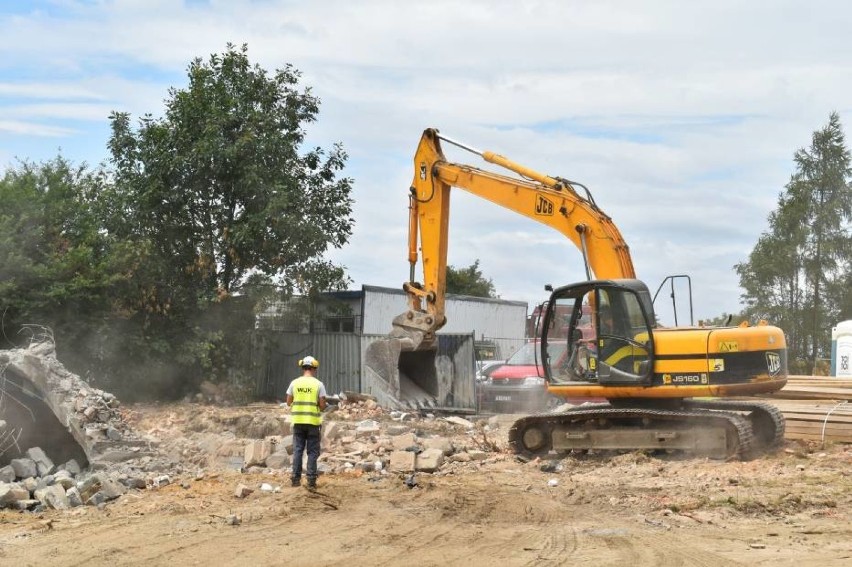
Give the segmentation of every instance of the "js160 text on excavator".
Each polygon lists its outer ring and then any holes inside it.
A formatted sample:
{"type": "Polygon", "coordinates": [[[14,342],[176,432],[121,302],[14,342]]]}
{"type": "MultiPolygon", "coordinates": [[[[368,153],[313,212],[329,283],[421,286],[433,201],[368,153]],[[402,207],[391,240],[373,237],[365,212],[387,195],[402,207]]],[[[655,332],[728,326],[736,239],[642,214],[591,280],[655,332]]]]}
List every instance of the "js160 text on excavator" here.
{"type": "Polygon", "coordinates": [[[415,174],[410,191],[409,247],[410,281],[403,286],[408,296],[409,309],[395,318],[390,336],[367,350],[367,366],[384,379],[395,382],[404,397],[406,385],[415,388],[435,379],[434,358],[436,333],[444,323],[450,192],[454,186],[558,230],[578,247],[585,262],[587,280],[553,289],[544,307],[538,342],[544,376],[550,393],[570,399],[607,399],[608,403],[583,404],[562,412],[526,416],[514,422],[508,440],[515,452],[529,456],[548,455],[551,451],[648,449],[679,450],[715,458],[750,458],[779,446],[784,437],[784,417],[773,405],[747,399],[753,395],[778,391],[787,379],[787,353],[784,332],[763,322],[754,326],[720,327],[696,326],[665,328],[658,325],[651,294],[644,283],[636,279],[628,247],[611,218],[600,210],[587,187],[563,178],[543,175],[492,152],[480,151],[442,135],[435,129],[426,129],[414,155],[415,174]],[[445,160],[440,141],[461,147],[519,176],[502,175],[445,160]],[[422,255],[423,283],[414,282],[419,245],[422,255]],[[589,339],[588,314],[592,314],[593,338],[589,339]]]}

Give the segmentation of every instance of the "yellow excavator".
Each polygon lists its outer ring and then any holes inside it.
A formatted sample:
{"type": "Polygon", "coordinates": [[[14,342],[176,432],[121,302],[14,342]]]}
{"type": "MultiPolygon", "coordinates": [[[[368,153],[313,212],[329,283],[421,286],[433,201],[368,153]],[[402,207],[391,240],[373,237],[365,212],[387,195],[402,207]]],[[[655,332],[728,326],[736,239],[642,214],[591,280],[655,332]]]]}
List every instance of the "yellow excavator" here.
{"type": "Polygon", "coordinates": [[[677,450],[718,458],[750,458],[780,445],[784,435],[784,417],[773,405],[747,399],[752,395],[778,391],[787,380],[787,349],[783,331],[762,321],[755,326],[719,327],[690,326],[665,328],[658,324],[651,295],[646,285],[636,278],[628,247],[611,218],[601,211],[586,186],[563,178],[546,176],[491,152],[478,150],[427,128],[414,155],[414,178],[410,190],[409,245],[410,281],[402,285],[408,296],[408,310],[395,318],[390,336],[368,348],[366,364],[377,375],[398,385],[423,386],[435,380],[434,357],[437,331],[444,325],[450,191],[454,186],[556,229],[575,244],[584,258],[587,280],[550,290],[539,326],[539,356],[549,392],[570,399],[604,400],[608,403],[586,403],[558,413],[532,415],[518,419],[510,430],[509,441],[515,452],[533,457],[574,450],[677,450]],[[442,141],[479,155],[482,159],[517,175],[509,176],[447,161],[440,145],[442,141]],[[419,245],[422,255],[423,283],[414,281],[419,245]],[[591,312],[592,338],[588,330],[591,312]]]}

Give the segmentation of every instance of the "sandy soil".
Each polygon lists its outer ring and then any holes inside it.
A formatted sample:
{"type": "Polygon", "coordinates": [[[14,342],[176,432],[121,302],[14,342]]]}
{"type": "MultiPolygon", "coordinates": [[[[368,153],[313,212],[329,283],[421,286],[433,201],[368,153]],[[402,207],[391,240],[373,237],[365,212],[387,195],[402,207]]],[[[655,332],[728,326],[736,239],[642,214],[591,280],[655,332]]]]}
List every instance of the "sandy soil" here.
{"type": "MultiPolygon", "coordinates": [[[[823,567],[852,565],[852,447],[841,445],[818,448],[789,443],[780,453],[749,462],[722,462],[637,454],[569,456],[554,463],[521,463],[508,453],[496,453],[482,463],[467,463],[435,475],[417,474],[415,487],[408,487],[402,475],[373,472],[322,475],[317,492],[289,487],[287,472],[245,474],[238,471],[206,469],[202,479],[189,472],[164,488],[132,492],[100,509],[89,507],[37,514],[0,510],[0,565],[31,566],[66,565],[348,565],[489,566],[556,565],[635,566],[818,565],[823,567]],[[257,490],[243,500],[235,497],[233,491],[240,482],[257,490]],[[262,482],[281,488],[277,493],[258,490],[262,482]],[[543,464],[559,470],[544,473],[543,464]]],[[[181,428],[197,422],[195,407],[136,408],[137,425],[150,427],[177,445],[188,460],[195,460],[188,447],[199,432],[186,432],[179,444],[181,428]]]]}

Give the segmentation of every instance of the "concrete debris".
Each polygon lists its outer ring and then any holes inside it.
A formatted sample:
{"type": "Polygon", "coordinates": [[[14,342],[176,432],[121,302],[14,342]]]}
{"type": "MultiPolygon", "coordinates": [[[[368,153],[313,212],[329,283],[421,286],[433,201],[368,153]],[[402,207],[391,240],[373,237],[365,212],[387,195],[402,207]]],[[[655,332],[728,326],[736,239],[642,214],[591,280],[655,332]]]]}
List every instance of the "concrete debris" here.
{"type": "Polygon", "coordinates": [[[244,465],[246,467],[256,466],[264,464],[268,458],[272,453],[273,446],[271,440],[259,440],[248,443],[245,448],[244,465]]]}
{"type": "Polygon", "coordinates": [[[451,416],[442,419],[448,422],[457,425],[470,429],[474,427],[474,424],[468,420],[457,416],[451,416]]]}
{"type": "Polygon", "coordinates": [[[410,427],[403,425],[392,424],[394,425],[389,425],[386,429],[386,433],[391,436],[396,436],[404,434],[410,432],[410,427]]]}
{"type": "Polygon", "coordinates": [[[171,484],[171,478],[167,475],[157,476],[153,481],[151,485],[155,488],[160,488],[171,484]]]}
{"type": "Polygon", "coordinates": [[[424,439],[422,443],[425,449],[437,449],[444,455],[449,455],[453,453],[454,449],[451,440],[445,437],[432,437],[424,439]]]}
{"type": "MultiPolygon", "coordinates": [[[[128,489],[121,481],[120,475],[113,473],[82,473],[71,460],[72,466],[56,468],[41,448],[35,447],[28,449],[27,454],[37,457],[38,461],[28,458],[13,460],[13,464],[2,469],[3,474],[0,480],[0,506],[20,510],[41,511],[47,509],[64,510],[84,505],[96,505],[113,500],[126,493],[128,489]],[[40,474],[45,471],[53,471],[48,474],[40,474]]],[[[140,479],[132,479],[132,485],[140,487],[140,479]]],[[[145,488],[146,482],[141,479],[141,488],[145,488]]]]}
{"type": "Polygon", "coordinates": [[[427,449],[416,455],[416,463],[415,467],[417,471],[431,473],[436,471],[443,465],[444,459],[444,454],[442,450],[433,448],[431,449],[427,449]]]}
{"type": "Polygon", "coordinates": [[[290,467],[292,463],[290,455],[286,452],[277,452],[266,458],[265,465],[271,469],[286,469],[290,467]]]}
{"type": "Polygon", "coordinates": [[[72,459],[85,466],[100,461],[105,456],[114,463],[118,454],[123,454],[127,460],[151,451],[151,443],[137,434],[129,427],[120,410],[121,403],[113,394],[92,387],[80,378],[66,369],[56,358],[53,342],[35,343],[28,348],[0,351],[0,363],[3,390],[8,391],[19,403],[4,407],[4,420],[9,428],[20,432],[17,447],[43,447],[41,454],[18,454],[13,457],[27,457],[36,463],[39,475],[49,474],[54,465],[45,455],[59,456],[61,461],[72,459]],[[30,425],[35,421],[39,424],[37,428],[30,425]]]}
{"type": "Polygon", "coordinates": [[[412,431],[407,433],[403,434],[392,437],[392,444],[395,450],[404,450],[409,447],[416,445],[416,436],[412,431]]]}
{"type": "Polygon", "coordinates": [[[29,459],[32,459],[36,466],[38,471],[38,476],[44,476],[54,472],[54,463],[47,457],[42,449],[38,447],[34,447],[27,450],[26,454],[29,459]]]}
{"type": "MultiPolygon", "coordinates": [[[[25,511],[66,510],[84,506],[102,507],[132,491],[158,490],[175,483],[189,490],[193,481],[216,476],[216,469],[239,470],[246,474],[287,475],[292,464],[292,441],[289,408],[273,404],[259,404],[238,408],[200,406],[190,415],[170,413],[153,424],[142,424],[133,408],[124,408],[112,394],[91,387],[57,363],[52,345],[40,345],[20,351],[0,351],[0,367],[4,367],[5,383],[17,384],[17,397],[32,405],[39,421],[53,420],[64,437],[51,436],[42,443],[22,435],[26,443],[13,454],[0,452],[0,507],[25,511]]],[[[353,474],[375,481],[404,474],[410,488],[417,486],[414,474],[442,475],[511,458],[505,446],[499,448],[492,433],[500,429],[499,421],[442,417],[414,410],[403,413],[383,407],[372,397],[347,393],[325,413],[321,455],[318,465],[320,474],[353,474]]],[[[280,486],[248,480],[234,488],[234,497],[244,499],[254,492],[279,493],[280,486]]],[[[4,412],[0,433],[23,426],[4,412]]]]}
{"type": "Polygon", "coordinates": [[[34,478],[38,476],[38,468],[36,464],[32,459],[26,458],[22,458],[20,459],[13,459],[11,462],[11,466],[17,478],[34,478]]]}
{"type": "Polygon", "coordinates": [[[376,421],[370,420],[366,420],[359,423],[355,431],[356,437],[369,437],[378,434],[381,430],[379,425],[376,421]]]}
{"type": "Polygon", "coordinates": [[[389,466],[389,470],[392,472],[410,472],[415,470],[416,464],[416,454],[408,451],[395,451],[390,455],[389,466]]]}
{"type": "Polygon", "coordinates": [[[11,465],[8,465],[0,468],[0,482],[5,483],[10,483],[14,481],[16,477],[15,471],[11,465]]]}

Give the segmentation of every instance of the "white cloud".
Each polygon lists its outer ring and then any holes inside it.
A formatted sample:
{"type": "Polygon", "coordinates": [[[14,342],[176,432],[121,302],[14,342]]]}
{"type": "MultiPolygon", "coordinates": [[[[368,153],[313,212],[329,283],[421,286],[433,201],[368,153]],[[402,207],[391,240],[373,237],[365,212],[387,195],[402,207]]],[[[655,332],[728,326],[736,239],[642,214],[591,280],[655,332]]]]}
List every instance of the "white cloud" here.
{"type": "Polygon", "coordinates": [[[23,121],[0,120],[0,133],[5,132],[19,135],[23,135],[43,137],[57,137],[66,136],[74,132],[70,129],[23,121]]]}

